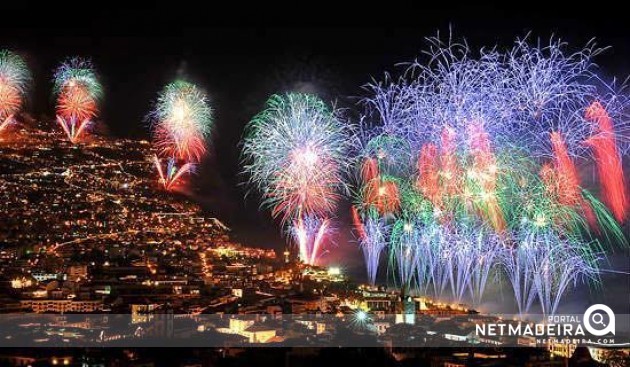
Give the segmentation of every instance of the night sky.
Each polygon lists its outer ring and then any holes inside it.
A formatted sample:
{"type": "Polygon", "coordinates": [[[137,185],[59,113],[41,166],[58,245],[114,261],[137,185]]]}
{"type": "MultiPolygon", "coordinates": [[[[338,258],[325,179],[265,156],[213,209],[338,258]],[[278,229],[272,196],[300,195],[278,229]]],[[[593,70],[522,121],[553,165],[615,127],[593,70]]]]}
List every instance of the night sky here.
{"type": "MultiPolygon", "coordinates": [[[[212,152],[195,179],[198,192],[195,197],[209,212],[226,222],[247,242],[259,245],[269,242],[280,243],[279,228],[270,218],[269,211],[258,211],[258,197],[254,192],[245,200],[244,176],[239,175],[239,143],[244,125],[260,109],[270,94],[290,90],[313,92],[341,107],[348,108],[350,117],[357,110],[356,103],[363,92],[361,86],[373,78],[380,79],[384,72],[401,70],[395,64],[414,60],[426,45],[425,37],[440,33],[447,37],[450,27],[456,38],[464,37],[473,48],[496,45],[509,47],[516,37],[523,37],[529,32],[545,41],[552,35],[558,36],[577,49],[595,36],[599,46],[612,46],[605,54],[596,59],[604,75],[625,79],[630,73],[630,27],[623,11],[594,7],[553,12],[530,3],[509,3],[505,8],[472,6],[460,8],[450,4],[446,8],[423,7],[420,2],[384,2],[378,9],[359,5],[351,12],[344,12],[325,3],[295,2],[291,17],[267,2],[253,10],[244,2],[235,2],[233,11],[212,11],[212,1],[200,6],[182,1],[170,2],[168,7],[145,6],[133,8],[125,7],[88,11],[99,4],[86,2],[56,2],[46,9],[33,5],[3,4],[0,26],[0,48],[8,48],[26,56],[35,80],[27,108],[34,116],[50,119],[53,113],[50,76],[57,64],[69,55],[90,56],[103,80],[105,95],[101,116],[113,136],[148,137],[148,127],[145,118],[158,91],[166,84],[181,76],[201,86],[208,92],[215,111],[215,129],[212,136],[212,152]],[[508,8],[520,7],[518,13],[508,8]]],[[[330,258],[350,267],[361,258],[355,246],[348,243],[349,234],[340,228],[340,241],[330,258]]]]}

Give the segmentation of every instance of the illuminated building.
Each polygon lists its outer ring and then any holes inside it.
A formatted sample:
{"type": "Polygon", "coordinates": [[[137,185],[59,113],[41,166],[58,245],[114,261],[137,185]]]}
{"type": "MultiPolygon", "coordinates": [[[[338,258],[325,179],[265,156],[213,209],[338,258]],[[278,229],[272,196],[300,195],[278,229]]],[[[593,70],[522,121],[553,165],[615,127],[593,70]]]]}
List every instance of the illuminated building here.
{"type": "Polygon", "coordinates": [[[32,280],[28,278],[24,277],[20,277],[22,278],[16,278],[12,280],[11,281],[11,287],[15,289],[27,288],[32,286],[33,284],[32,280]]]}
{"type": "Polygon", "coordinates": [[[218,328],[217,331],[221,333],[241,335],[246,338],[251,343],[264,343],[268,342],[276,336],[276,329],[260,324],[255,324],[255,320],[248,320],[237,318],[230,319],[228,328],[218,328]]]}
{"type": "Polygon", "coordinates": [[[22,308],[27,310],[29,309],[36,313],[52,312],[55,313],[82,312],[86,313],[98,311],[103,311],[103,302],[99,300],[88,300],[84,301],[78,300],[54,300],[48,299],[46,300],[24,300],[20,301],[22,308]]]}

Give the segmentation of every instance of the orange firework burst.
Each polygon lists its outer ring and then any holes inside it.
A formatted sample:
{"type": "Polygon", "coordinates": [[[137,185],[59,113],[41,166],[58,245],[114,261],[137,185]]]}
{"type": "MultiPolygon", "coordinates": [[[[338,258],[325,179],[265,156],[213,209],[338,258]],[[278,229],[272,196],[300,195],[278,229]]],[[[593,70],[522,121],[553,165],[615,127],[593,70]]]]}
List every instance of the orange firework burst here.
{"type": "Polygon", "coordinates": [[[56,109],[58,122],[71,141],[75,144],[81,137],[98,113],[98,108],[97,103],[102,91],[90,61],[74,58],[63,63],[55,72],[55,90],[57,94],[57,104],[56,109]]]}
{"type": "Polygon", "coordinates": [[[400,195],[398,186],[396,182],[386,178],[384,179],[378,177],[372,180],[365,186],[364,195],[365,204],[376,209],[379,213],[383,215],[397,212],[400,208],[400,195]]]}
{"type": "Polygon", "coordinates": [[[4,120],[14,113],[20,109],[22,102],[21,94],[18,88],[17,88],[12,85],[7,81],[0,77],[0,120],[4,120]]]}
{"type": "Polygon", "coordinates": [[[97,105],[95,99],[85,86],[78,84],[72,84],[63,88],[62,92],[59,95],[57,102],[57,114],[65,120],[71,120],[82,121],[89,120],[95,117],[97,113],[97,105]]]}
{"type": "Polygon", "coordinates": [[[23,98],[25,94],[27,85],[30,80],[30,75],[26,64],[22,58],[11,52],[4,50],[0,50],[0,132],[6,129],[10,123],[14,120],[14,115],[19,112],[23,102],[23,98]]]}

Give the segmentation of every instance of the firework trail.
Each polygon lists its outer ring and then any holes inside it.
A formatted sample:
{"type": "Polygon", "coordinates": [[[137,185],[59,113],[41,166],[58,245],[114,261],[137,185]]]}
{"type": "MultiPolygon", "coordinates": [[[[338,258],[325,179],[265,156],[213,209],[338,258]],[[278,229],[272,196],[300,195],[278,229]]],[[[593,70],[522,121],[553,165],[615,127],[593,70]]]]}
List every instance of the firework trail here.
{"type": "Polygon", "coordinates": [[[54,89],[57,96],[57,104],[56,109],[57,115],[56,119],[72,143],[77,143],[80,139],[98,113],[98,103],[102,94],[102,90],[93,67],[90,61],[78,58],[71,58],[60,65],[55,72],[54,77],[54,89]]]}
{"type": "Polygon", "coordinates": [[[454,130],[449,127],[445,127],[441,135],[440,158],[440,174],[442,177],[442,192],[441,196],[448,200],[459,195],[460,195],[461,179],[463,174],[458,162],[455,141],[457,136],[454,130]]]}
{"type": "Polygon", "coordinates": [[[592,252],[587,246],[571,244],[552,233],[529,232],[523,240],[527,243],[530,250],[528,254],[531,264],[533,283],[544,315],[552,315],[556,313],[560,300],[571,284],[575,285],[578,281],[586,279],[598,279],[598,270],[592,266],[598,261],[598,255],[592,252]]]}
{"type": "Polygon", "coordinates": [[[373,180],[378,178],[380,175],[377,159],[370,157],[366,157],[363,162],[361,169],[361,179],[365,182],[369,182],[373,180]]]}
{"type": "Polygon", "coordinates": [[[348,164],[348,140],[347,129],[339,120],[335,111],[328,108],[324,102],[312,95],[291,93],[283,95],[274,95],[267,102],[265,110],[254,117],[247,127],[243,147],[245,170],[250,176],[250,182],[258,188],[263,197],[263,205],[271,208],[272,215],[281,219],[282,224],[292,226],[302,261],[311,265],[317,261],[326,229],[307,230],[306,222],[316,222],[321,226],[328,225],[328,218],[333,212],[345,184],[343,174],[348,164]]]}
{"type": "Polygon", "coordinates": [[[299,254],[300,258],[307,264],[316,264],[319,259],[323,245],[331,231],[329,219],[321,219],[319,218],[306,216],[297,218],[290,229],[292,230],[294,239],[298,246],[299,254]]]}
{"type": "Polygon", "coordinates": [[[471,153],[473,160],[471,169],[468,172],[468,176],[473,182],[472,186],[477,189],[479,199],[476,204],[482,214],[491,224],[494,229],[498,231],[502,231],[506,225],[502,212],[496,197],[496,185],[497,167],[495,158],[490,145],[489,137],[481,126],[474,124],[471,127],[471,153]]]}
{"type": "Polygon", "coordinates": [[[9,116],[0,122],[0,134],[5,130],[12,124],[13,120],[13,115],[9,115],[9,116]]]}
{"type": "Polygon", "coordinates": [[[477,305],[481,304],[485,289],[488,279],[492,273],[498,266],[503,249],[503,244],[500,237],[481,230],[476,235],[476,241],[471,241],[471,256],[472,260],[470,280],[470,288],[473,305],[477,305]]]}
{"type": "Polygon", "coordinates": [[[159,96],[154,110],[149,116],[153,123],[154,142],[161,156],[171,156],[179,160],[194,163],[199,161],[206,151],[205,141],[211,130],[212,118],[212,110],[209,105],[207,97],[199,88],[192,84],[184,81],[179,80],[166,86],[159,96]]]}
{"type": "Polygon", "coordinates": [[[551,132],[551,140],[553,148],[553,154],[554,162],[557,174],[556,181],[558,185],[557,193],[560,204],[574,206],[579,204],[581,195],[579,191],[580,186],[580,182],[577,170],[572,160],[569,156],[567,151],[566,144],[562,136],[556,132],[551,132]]]}
{"type": "Polygon", "coordinates": [[[433,289],[433,294],[437,297],[441,297],[449,282],[449,278],[450,274],[447,267],[447,260],[450,255],[449,249],[447,247],[448,244],[444,241],[444,228],[436,224],[430,224],[424,226],[423,233],[423,238],[424,244],[417,249],[419,253],[417,268],[417,280],[419,291],[425,294],[429,294],[430,287],[433,289]]]}
{"type": "Polygon", "coordinates": [[[586,118],[597,123],[597,132],[586,140],[586,144],[594,150],[598,171],[604,197],[604,202],[609,206],[615,217],[619,222],[623,222],[626,217],[628,202],[622,164],[615,139],[615,133],[611,118],[599,102],[595,102],[586,109],[586,118]]]}
{"type": "Polygon", "coordinates": [[[465,293],[469,288],[472,272],[472,267],[474,264],[474,260],[472,256],[472,245],[468,238],[466,238],[464,233],[459,233],[454,231],[442,238],[446,248],[444,256],[446,260],[444,264],[446,266],[452,293],[453,300],[457,303],[461,302],[465,293]]]}
{"type": "Polygon", "coordinates": [[[430,239],[427,246],[423,246],[418,249],[420,252],[419,260],[417,267],[419,290],[425,294],[429,294],[431,288],[433,295],[437,298],[442,298],[443,294],[450,282],[450,270],[448,266],[448,260],[451,255],[451,250],[447,242],[443,240],[445,237],[444,228],[438,225],[433,225],[425,228],[426,232],[424,235],[430,239]]]}
{"type": "Polygon", "coordinates": [[[442,207],[442,186],[440,182],[440,173],[437,159],[438,159],[437,147],[431,143],[422,146],[422,148],[418,162],[418,173],[417,186],[422,194],[436,207],[442,207]]]}
{"type": "Polygon", "coordinates": [[[553,150],[553,169],[550,165],[546,164],[541,168],[541,176],[547,188],[549,195],[557,200],[560,205],[562,205],[576,208],[582,212],[591,227],[597,231],[597,220],[592,209],[582,196],[580,181],[577,170],[573,161],[568,154],[566,144],[562,136],[556,132],[551,132],[551,139],[553,150]]]}
{"type": "Polygon", "coordinates": [[[25,62],[21,57],[7,50],[0,50],[0,133],[8,127],[14,119],[14,115],[20,111],[29,81],[31,79],[29,71],[25,62]]]}
{"type": "Polygon", "coordinates": [[[418,250],[422,245],[426,245],[423,240],[422,230],[417,223],[410,222],[401,218],[394,225],[392,229],[391,240],[392,245],[390,251],[392,268],[397,269],[397,277],[404,294],[407,295],[412,285],[412,283],[417,272],[417,267],[419,259],[419,254],[418,250]]]}
{"type": "Polygon", "coordinates": [[[377,217],[368,216],[363,222],[361,219],[357,209],[354,205],[352,208],[353,220],[355,227],[359,234],[360,245],[364,256],[369,283],[375,285],[381,253],[386,248],[388,241],[390,229],[385,220],[377,217]]]}
{"type": "Polygon", "coordinates": [[[170,191],[176,186],[180,183],[180,181],[184,174],[190,173],[194,172],[194,165],[190,163],[186,163],[178,168],[176,162],[174,158],[168,158],[165,169],[163,169],[162,163],[158,157],[154,155],[154,166],[155,166],[159,176],[159,181],[162,185],[165,190],[170,191]]]}
{"type": "Polygon", "coordinates": [[[534,249],[530,250],[529,243],[525,242],[513,249],[506,249],[501,259],[501,263],[504,269],[504,272],[511,284],[518,309],[519,315],[523,316],[527,314],[535,299],[536,295],[536,289],[534,283],[534,275],[533,277],[534,266],[532,263],[535,257],[531,256],[534,249]]]}
{"type": "Polygon", "coordinates": [[[367,235],[367,234],[364,227],[361,216],[356,206],[354,204],[351,208],[352,223],[353,223],[354,228],[358,235],[359,239],[364,239],[367,235]]]}

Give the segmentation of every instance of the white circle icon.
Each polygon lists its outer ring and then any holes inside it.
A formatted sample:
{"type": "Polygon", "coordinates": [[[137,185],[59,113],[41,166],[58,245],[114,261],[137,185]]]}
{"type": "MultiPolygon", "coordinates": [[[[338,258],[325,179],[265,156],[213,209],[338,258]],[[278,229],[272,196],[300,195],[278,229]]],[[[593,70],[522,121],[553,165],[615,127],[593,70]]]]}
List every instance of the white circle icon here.
{"type": "Polygon", "coordinates": [[[610,333],[615,334],[615,316],[612,310],[608,306],[601,304],[596,304],[591,306],[585,311],[583,320],[584,326],[589,333],[596,336],[603,336],[610,333]],[[604,316],[604,312],[608,317],[608,321],[606,323],[604,316]]]}

